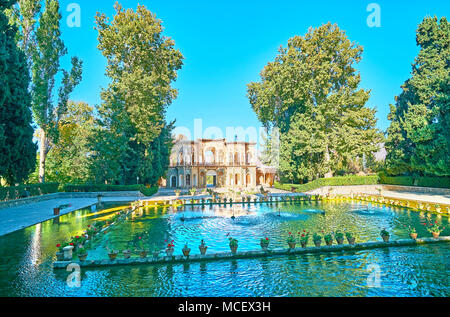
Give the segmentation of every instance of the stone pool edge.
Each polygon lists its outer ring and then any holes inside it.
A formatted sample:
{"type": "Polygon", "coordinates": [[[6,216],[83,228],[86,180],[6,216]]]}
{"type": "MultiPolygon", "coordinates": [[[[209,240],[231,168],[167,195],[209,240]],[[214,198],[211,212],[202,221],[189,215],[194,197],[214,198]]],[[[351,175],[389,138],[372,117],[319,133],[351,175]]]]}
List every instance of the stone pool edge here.
{"type": "Polygon", "coordinates": [[[140,258],[120,259],[112,260],[108,259],[79,261],[59,261],[53,262],[53,269],[65,269],[72,264],[77,264],[83,268],[96,268],[118,266],[138,265],[191,263],[196,262],[211,261],[257,258],[278,256],[287,255],[310,254],[317,253],[325,253],[341,251],[351,251],[381,248],[385,248],[403,246],[409,246],[439,243],[450,242],[450,236],[435,238],[423,238],[415,240],[409,239],[404,239],[387,242],[380,242],[382,241],[362,243],[351,245],[348,244],[316,247],[296,248],[292,250],[286,249],[275,249],[267,251],[258,250],[252,251],[246,251],[238,252],[234,255],[229,252],[221,252],[203,255],[192,255],[188,257],[181,255],[170,257],[160,257],[156,259],[150,257],[146,258],[140,258]]]}

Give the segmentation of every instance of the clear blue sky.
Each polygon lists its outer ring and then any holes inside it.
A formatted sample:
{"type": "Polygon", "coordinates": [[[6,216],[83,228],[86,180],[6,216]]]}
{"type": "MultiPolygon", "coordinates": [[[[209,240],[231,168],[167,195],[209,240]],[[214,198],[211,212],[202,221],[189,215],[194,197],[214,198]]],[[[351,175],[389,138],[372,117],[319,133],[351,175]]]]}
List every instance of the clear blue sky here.
{"type": "MultiPolygon", "coordinates": [[[[268,62],[273,60],[280,45],[285,46],[289,38],[295,35],[304,35],[310,26],[317,27],[330,21],[346,31],[348,37],[364,47],[363,60],[357,67],[362,77],[361,87],[373,90],[368,106],[377,108],[378,127],[384,131],[389,125],[387,118],[389,106],[400,91],[400,86],[409,77],[412,63],[418,52],[415,40],[416,27],[426,15],[450,18],[450,0],[438,0],[373,1],[353,0],[290,1],[240,0],[177,1],[121,0],[122,6],[136,9],[137,4],[143,4],[163,21],[166,36],[172,37],[185,57],[184,65],[174,86],[179,89],[179,98],[168,108],[168,119],[177,119],[177,125],[193,129],[194,118],[203,118],[203,127],[216,126],[222,129],[229,126],[256,127],[260,125],[246,97],[246,83],[259,80],[259,73],[268,62]],[[379,3],[381,10],[381,27],[368,28],[366,21],[369,14],[366,10],[368,3],[379,3]]],[[[99,94],[102,87],[106,87],[108,81],[104,74],[106,61],[97,48],[97,32],[93,29],[95,12],[100,11],[112,17],[114,0],[89,1],[85,0],[61,0],[63,19],[63,37],[70,55],[77,55],[84,60],[83,80],[72,96],[74,100],[87,102],[93,105],[101,103],[99,94]],[[67,5],[76,1],[81,6],[81,28],[70,28],[66,25],[67,5]]]]}

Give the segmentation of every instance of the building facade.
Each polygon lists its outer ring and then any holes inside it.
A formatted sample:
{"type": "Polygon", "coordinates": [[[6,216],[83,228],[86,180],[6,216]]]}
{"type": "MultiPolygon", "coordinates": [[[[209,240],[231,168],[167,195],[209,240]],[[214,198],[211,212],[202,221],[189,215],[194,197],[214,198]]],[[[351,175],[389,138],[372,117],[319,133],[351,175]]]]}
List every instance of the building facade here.
{"type": "MultiPolygon", "coordinates": [[[[254,188],[262,183],[257,177],[258,164],[257,155],[255,147],[256,143],[246,142],[228,142],[224,139],[200,139],[196,141],[187,140],[185,137],[180,136],[175,142],[170,159],[170,166],[167,174],[166,187],[171,188],[182,188],[229,187],[247,187],[254,188]]],[[[273,184],[273,176],[268,178],[273,184]]],[[[266,183],[267,178],[263,179],[266,183]]]]}

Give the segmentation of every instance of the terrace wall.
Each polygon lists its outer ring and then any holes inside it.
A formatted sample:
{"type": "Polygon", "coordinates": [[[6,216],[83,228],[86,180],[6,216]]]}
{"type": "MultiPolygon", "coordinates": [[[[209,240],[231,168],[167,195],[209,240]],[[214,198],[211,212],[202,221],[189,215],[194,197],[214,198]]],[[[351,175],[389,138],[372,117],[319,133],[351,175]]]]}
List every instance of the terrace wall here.
{"type": "Polygon", "coordinates": [[[379,195],[379,188],[383,191],[387,191],[407,193],[421,194],[442,195],[450,196],[450,189],[442,188],[421,187],[411,186],[385,185],[351,185],[349,186],[325,186],[306,192],[309,194],[316,195],[320,194],[321,195],[331,194],[340,195],[362,194],[375,195],[379,195]]]}

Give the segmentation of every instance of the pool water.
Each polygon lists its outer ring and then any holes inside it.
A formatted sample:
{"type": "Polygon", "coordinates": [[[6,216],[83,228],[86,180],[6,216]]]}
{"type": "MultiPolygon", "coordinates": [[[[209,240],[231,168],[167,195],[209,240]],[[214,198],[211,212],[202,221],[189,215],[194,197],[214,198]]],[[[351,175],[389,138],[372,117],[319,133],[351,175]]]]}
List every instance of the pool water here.
{"type": "MultiPolygon", "coordinates": [[[[70,272],[52,270],[51,263],[55,260],[56,244],[80,232],[98,219],[108,218],[108,212],[83,209],[61,217],[58,224],[52,220],[0,237],[0,296],[233,296],[450,296],[448,276],[449,271],[450,245],[446,243],[421,246],[302,255],[252,259],[230,260],[185,264],[128,266],[108,268],[81,269],[81,287],[71,288],[65,283],[70,272]],[[373,283],[373,276],[379,276],[377,283],[373,283]]],[[[261,238],[270,237],[272,248],[287,247],[286,240],[289,232],[295,233],[305,230],[312,232],[351,231],[358,242],[381,240],[379,233],[384,227],[390,232],[392,239],[409,238],[405,225],[416,227],[419,237],[430,236],[422,224],[437,221],[447,227],[441,235],[450,235],[448,217],[399,208],[391,208],[357,203],[329,202],[303,202],[299,203],[257,204],[225,206],[184,207],[177,210],[151,208],[139,210],[136,215],[116,226],[95,243],[87,259],[107,258],[105,245],[123,250],[133,237],[148,232],[151,246],[164,250],[166,240],[175,240],[175,254],[180,254],[185,242],[192,249],[191,253],[199,254],[198,245],[203,238],[208,247],[208,253],[228,251],[228,237],[237,238],[240,251],[260,249],[259,242],[261,238]]]]}

